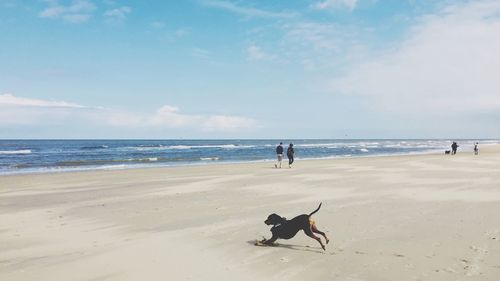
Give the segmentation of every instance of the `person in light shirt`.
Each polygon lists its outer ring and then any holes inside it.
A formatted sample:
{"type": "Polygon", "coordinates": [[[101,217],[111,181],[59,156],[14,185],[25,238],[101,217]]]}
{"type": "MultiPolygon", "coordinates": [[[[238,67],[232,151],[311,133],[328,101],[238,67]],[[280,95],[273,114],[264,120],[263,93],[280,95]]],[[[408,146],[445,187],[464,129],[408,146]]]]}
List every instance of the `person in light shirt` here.
{"type": "Polygon", "coordinates": [[[277,163],[275,164],[275,168],[281,168],[282,166],[283,153],[284,149],[283,150],[282,142],[280,142],[280,143],[276,148],[277,159],[277,163]]]}

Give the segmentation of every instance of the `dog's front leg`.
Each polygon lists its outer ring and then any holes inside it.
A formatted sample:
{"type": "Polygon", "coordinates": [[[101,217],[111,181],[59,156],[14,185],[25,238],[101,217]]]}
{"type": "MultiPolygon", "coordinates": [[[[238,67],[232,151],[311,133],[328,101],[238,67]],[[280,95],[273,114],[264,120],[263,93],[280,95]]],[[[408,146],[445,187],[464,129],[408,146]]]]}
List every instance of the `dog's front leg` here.
{"type": "Polygon", "coordinates": [[[278,236],[273,234],[273,236],[268,240],[265,239],[260,242],[267,245],[272,245],[278,238],[278,236]]]}

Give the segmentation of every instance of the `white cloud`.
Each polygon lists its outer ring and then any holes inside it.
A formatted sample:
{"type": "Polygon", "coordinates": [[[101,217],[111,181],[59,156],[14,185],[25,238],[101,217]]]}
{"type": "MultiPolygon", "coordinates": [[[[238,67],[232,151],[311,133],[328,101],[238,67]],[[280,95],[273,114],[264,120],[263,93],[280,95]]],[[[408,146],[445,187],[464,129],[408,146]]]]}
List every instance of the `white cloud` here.
{"type": "Polygon", "coordinates": [[[287,25],[283,26],[286,31],[285,40],[288,42],[312,49],[317,50],[339,50],[345,39],[344,32],[339,26],[332,24],[322,24],[311,22],[300,22],[287,25]]]}
{"type": "Polygon", "coordinates": [[[250,60],[256,60],[254,61],[263,60],[268,60],[273,59],[273,56],[264,52],[260,47],[253,44],[246,49],[247,55],[247,59],[250,60]]]}
{"type": "Polygon", "coordinates": [[[166,126],[172,128],[184,127],[189,126],[196,126],[197,121],[200,117],[193,115],[188,115],[179,113],[179,109],[176,107],[165,105],[157,110],[155,114],[151,116],[147,116],[144,123],[147,124],[157,126],[166,126]]]}
{"type": "Polygon", "coordinates": [[[332,23],[321,23],[309,21],[300,21],[280,25],[283,34],[276,52],[275,56],[280,58],[277,61],[285,60],[301,64],[305,69],[310,70],[327,69],[332,67],[337,68],[343,65],[352,63],[363,58],[367,52],[367,47],[362,43],[363,38],[370,32],[355,26],[346,25],[342,26],[332,23]]]}
{"type": "Polygon", "coordinates": [[[311,6],[312,8],[321,10],[330,9],[346,8],[351,11],[354,10],[357,4],[357,0],[327,0],[325,1],[317,2],[311,6]]]}
{"type": "Polygon", "coordinates": [[[202,129],[211,131],[216,130],[224,130],[245,129],[252,128],[256,126],[255,120],[248,118],[233,116],[217,115],[213,115],[208,117],[202,124],[202,129]]]}
{"type": "Polygon", "coordinates": [[[70,14],[62,16],[63,20],[64,20],[71,23],[82,23],[87,21],[90,17],[90,15],[88,14],[70,14]]]}
{"type": "Polygon", "coordinates": [[[45,1],[50,5],[38,14],[42,18],[57,19],[61,19],[68,22],[73,23],[82,23],[88,20],[91,16],[96,7],[91,1],[85,0],[74,0],[68,5],[62,5],[57,1],[45,1]]]}
{"type": "Polygon", "coordinates": [[[248,17],[253,18],[251,17],[272,18],[292,18],[297,16],[297,13],[285,12],[273,12],[255,8],[251,7],[243,7],[236,4],[230,1],[216,0],[205,0],[201,2],[207,6],[221,9],[248,17]]]}
{"type": "Polygon", "coordinates": [[[4,125],[12,125],[27,126],[45,124],[58,124],[68,121],[70,117],[92,108],[77,104],[63,101],[45,100],[17,97],[11,94],[0,94],[0,128],[4,125]]]}
{"type": "Polygon", "coordinates": [[[378,107],[387,110],[409,113],[438,112],[476,112],[500,110],[500,80],[497,75],[500,71],[500,36],[500,1],[476,1],[447,7],[435,15],[428,15],[422,18],[405,41],[396,49],[382,56],[355,67],[345,75],[332,80],[329,89],[333,92],[362,96],[378,107]]]}
{"type": "Polygon", "coordinates": [[[351,25],[341,25],[333,23],[328,23],[300,20],[296,20],[274,25],[277,29],[267,30],[262,29],[251,31],[255,39],[247,45],[244,51],[247,60],[254,61],[264,60],[276,63],[290,65],[290,63],[298,65],[309,71],[332,69],[362,59],[367,53],[368,47],[363,43],[363,39],[369,37],[371,31],[351,25]],[[273,35],[275,41],[266,40],[265,42],[260,38],[266,38],[273,35]],[[273,47],[264,49],[263,45],[273,47]],[[270,46],[269,42],[273,42],[270,46]]]}
{"type": "Polygon", "coordinates": [[[181,113],[177,107],[166,105],[161,107],[153,113],[140,113],[110,109],[99,107],[90,107],[63,101],[52,101],[17,97],[11,94],[2,94],[0,97],[0,127],[3,125],[44,125],[49,126],[53,124],[65,124],[69,126],[74,122],[92,123],[98,126],[106,126],[120,128],[127,130],[131,128],[142,128],[159,129],[163,128],[172,129],[190,129],[196,131],[221,131],[231,130],[235,131],[251,128],[256,125],[256,121],[247,117],[220,115],[216,114],[210,115],[187,114],[181,113]]]}
{"type": "Polygon", "coordinates": [[[104,16],[108,18],[109,21],[116,22],[121,22],[125,20],[128,14],[130,14],[132,10],[130,7],[126,6],[123,6],[118,8],[112,9],[105,11],[104,16]]]}
{"type": "Polygon", "coordinates": [[[111,125],[118,126],[130,126],[176,128],[187,128],[205,131],[232,130],[241,130],[255,127],[256,121],[250,118],[236,116],[218,115],[205,115],[187,114],[181,113],[179,109],[176,107],[165,105],[152,114],[143,114],[143,115],[121,112],[108,112],[108,116],[106,118],[111,125]]]}
{"type": "Polygon", "coordinates": [[[0,94],[0,105],[9,106],[18,106],[41,107],[47,107],[70,108],[85,108],[85,106],[73,103],[69,103],[64,101],[49,101],[43,100],[17,97],[9,93],[4,94],[0,94]]]}

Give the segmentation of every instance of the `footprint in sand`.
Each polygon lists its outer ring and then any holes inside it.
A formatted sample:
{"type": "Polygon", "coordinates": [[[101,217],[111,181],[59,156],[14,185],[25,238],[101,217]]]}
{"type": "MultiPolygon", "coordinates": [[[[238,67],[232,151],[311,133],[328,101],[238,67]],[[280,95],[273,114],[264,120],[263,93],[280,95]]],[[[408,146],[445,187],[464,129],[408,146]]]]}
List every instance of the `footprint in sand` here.
{"type": "Polygon", "coordinates": [[[462,259],[460,260],[463,266],[464,271],[465,269],[465,273],[467,276],[476,275],[472,273],[478,272],[477,271],[477,268],[473,265],[470,263],[472,262],[466,259],[462,259]]]}
{"type": "Polygon", "coordinates": [[[500,241],[500,232],[497,230],[491,230],[493,231],[489,231],[484,234],[488,237],[488,239],[499,241],[500,241]]]}
{"type": "Polygon", "coordinates": [[[467,276],[471,276],[482,275],[480,263],[481,265],[484,261],[484,257],[488,254],[488,250],[483,248],[481,248],[473,245],[469,247],[474,253],[471,259],[471,260],[466,259],[462,259],[460,260],[463,264],[463,268],[465,271],[465,275],[467,276]]]}

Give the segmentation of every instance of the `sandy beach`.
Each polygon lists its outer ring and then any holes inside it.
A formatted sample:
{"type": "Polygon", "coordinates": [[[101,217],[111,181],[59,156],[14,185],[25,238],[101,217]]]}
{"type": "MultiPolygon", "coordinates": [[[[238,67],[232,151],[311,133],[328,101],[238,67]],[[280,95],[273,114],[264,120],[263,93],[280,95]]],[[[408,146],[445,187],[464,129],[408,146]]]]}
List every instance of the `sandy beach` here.
{"type": "Polygon", "coordinates": [[[417,155],[302,161],[298,160],[293,168],[274,169],[273,162],[85,172],[0,176],[0,280],[73,280],[327,280],[406,281],[429,280],[500,280],[500,146],[484,146],[477,157],[471,152],[460,152],[456,155],[417,155]],[[325,231],[331,240],[324,252],[317,242],[300,232],[292,240],[279,240],[276,247],[254,247],[255,240],[270,237],[269,227],[263,222],[271,212],[289,218],[313,211],[321,201],[323,206],[314,217],[319,229],[325,231]]]}

